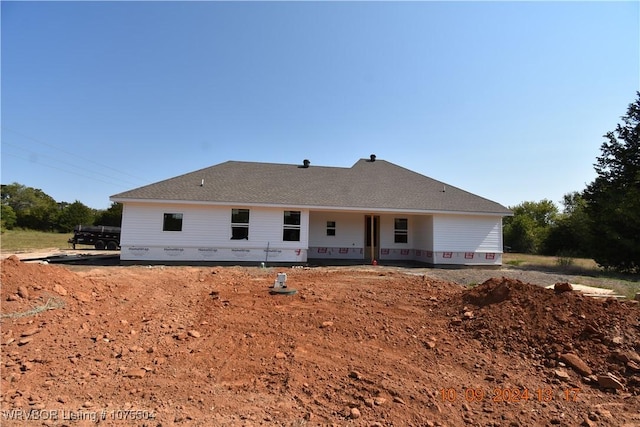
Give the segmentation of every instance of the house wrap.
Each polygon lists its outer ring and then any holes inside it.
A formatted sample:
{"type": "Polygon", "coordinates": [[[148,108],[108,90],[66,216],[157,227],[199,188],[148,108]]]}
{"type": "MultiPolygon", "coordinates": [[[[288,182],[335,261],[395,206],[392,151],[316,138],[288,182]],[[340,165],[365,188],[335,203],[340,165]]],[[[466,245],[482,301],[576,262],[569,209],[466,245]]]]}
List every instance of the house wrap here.
{"type": "Polygon", "coordinates": [[[110,200],[123,204],[121,247],[121,262],[196,262],[307,263],[315,260],[360,262],[413,261],[435,265],[501,265],[503,251],[502,218],[511,214],[510,210],[495,202],[372,156],[367,159],[360,159],[351,168],[314,166],[307,159],[301,165],[230,161],[111,196],[110,200]]]}

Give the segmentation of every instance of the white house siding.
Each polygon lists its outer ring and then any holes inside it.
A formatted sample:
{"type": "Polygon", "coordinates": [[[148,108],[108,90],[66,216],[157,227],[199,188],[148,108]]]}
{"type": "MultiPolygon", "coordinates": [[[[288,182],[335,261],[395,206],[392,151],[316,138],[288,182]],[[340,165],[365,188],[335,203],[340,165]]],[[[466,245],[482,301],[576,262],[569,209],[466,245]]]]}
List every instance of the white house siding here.
{"type": "Polygon", "coordinates": [[[429,215],[430,216],[416,216],[414,220],[414,227],[410,229],[410,231],[414,237],[415,247],[420,250],[433,250],[433,217],[429,215]]]}
{"type": "Polygon", "coordinates": [[[413,260],[430,264],[435,264],[433,247],[434,243],[434,225],[433,216],[430,215],[426,216],[417,216],[415,220],[415,225],[411,231],[414,236],[415,246],[415,250],[413,253],[413,260]]]}
{"type": "Polygon", "coordinates": [[[496,265],[500,265],[502,261],[502,218],[497,216],[453,215],[433,215],[433,246],[432,255],[434,264],[496,265]]]}
{"type": "Polygon", "coordinates": [[[434,233],[433,230],[433,216],[429,215],[412,215],[394,214],[381,217],[381,225],[380,260],[416,261],[432,264],[434,263],[433,244],[434,233]],[[408,243],[395,243],[395,235],[394,222],[395,218],[408,218],[408,243]]]}
{"type": "Polygon", "coordinates": [[[312,211],[309,215],[309,243],[308,258],[331,259],[364,259],[364,214],[360,213],[330,212],[328,211],[312,211]],[[335,236],[327,236],[327,221],[335,221],[335,236]]]}
{"type": "Polygon", "coordinates": [[[490,265],[500,265],[502,261],[502,226],[501,217],[491,216],[457,215],[415,215],[411,216],[395,215],[385,215],[381,220],[381,239],[380,260],[389,260],[416,261],[431,264],[490,265]],[[393,219],[403,217],[408,218],[409,229],[408,244],[394,243],[394,226],[393,219]]]}
{"type": "Polygon", "coordinates": [[[402,260],[409,261],[413,260],[414,254],[415,235],[413,231],[416,226],[416,217],[412,215],[402,214],[386,214],[380,216],[380,239],[379,260],[402,260]],[[407,243],[395,243],[395,218],[406,218],[408,221],[408,230],[407,243]]]}
{"type": "Polygon", "coordinates": [[[301,229],[299,242],[286,242],[282,240],[283,224],[283,214],[286,209],[233,206],[224,207],[207,205],[177,204],[147,204],[125,203],[124,206],[121,241],[121,261],[254,261],[305,262],[307,257],[309,219],[307,210],[301,210],[301,229]],[[231,208],[245,208],[250,210],[249,231],[249,240],[231,240],[231,208]],[[162,231],[164,213],[179,213],[183,214],[182,231],[162,231]]]}
{"type": "MultiPolygon", "coordinates": [[[[301,210],[301,239],[298,243],[282,241],[283,215],[285,208],[183,204],[156,204],[126,202],[124,206],[121,245],[121,260],[126,261],[195,261],[306,262],[308,258],[347,259],[357,260],[364,259],[365,229],[365,213],[359,213],[301,210]],[[231,211],[234,207],[250,209],[249,240],[231,240],[231,211]],[[164,213],[181,213],[183,217],[182,231],[162,231],[164,213]],[[334,221],[336,225],[336,236],[326,236],[327,221],[334,221]]],[[[380,214],[379,260],[394,260],[417,261],[432,264],[499,265],[502,261],[502,217],[485,215],[450,215],[442,214],[426,215],[380,214]],[[408,243],[394,243],[394,218],[408,218],[408,243]]]]}

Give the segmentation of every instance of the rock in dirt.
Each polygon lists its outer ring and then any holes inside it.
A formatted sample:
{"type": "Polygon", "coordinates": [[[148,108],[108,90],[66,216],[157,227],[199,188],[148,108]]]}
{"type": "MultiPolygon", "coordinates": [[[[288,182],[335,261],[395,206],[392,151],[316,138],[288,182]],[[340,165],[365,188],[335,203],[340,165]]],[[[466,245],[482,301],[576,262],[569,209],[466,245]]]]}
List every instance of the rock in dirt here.
{"type": "Polygon", "coordinates": [[[377,397],[375,398],[374,399],[374,404],[377,406],[381,406],[385,404],[386,402],[386,398],[382,397],[377,397]]]}
{"type": "Polygon", "coordinates": [[[40,330],[36,327],[37,328],[32,328],[25,331],[21,333],[21,337],[27,337],[31,336],[35,334],[40,330]]]}
{"type": "Polygon", "coordinates": [[[358,371],[354,371],[356,370],[349,372],[349,377],[352,378],[359,380],[361,380],[363,379],[363,375],[358,371]]]}
{"type": "Polygon", "coordinates": [[[514,281],[504,277],[498,278],[489,279],[479,286],[471,289],[464,294],[464,301],[481,307],[489,305],[496,304],[509,299],[511,293],[514,288],[522,287],[526,285],[519,281],[514,281]]]}
{"type": "Polygon", "coordinates": [[[573,291],[573,287],[570,283],[566,282],[559,282],[554,284],[554,290],[556,293],[560,293],[573,291]]]}
{"type": "Polygon", "coordinates": [[[560,356],[560,360],[570,366],[575,370],[582,375],[587,376],[592,375],[592,370],[580,357],[573,353],[565,353],[560,356]]]}
{"type": "Polygon", "coordinates": [[[626,365],[631,371],[640,372],[640,364],[637,363],[633,361],[628,361],[626,364],[626,365]]]}
{"type": "Polygon", "coordinates": [[[29,292],[26,286],[22,286],[18,287],[17,293],[20,297],[25,299],[29,299],[29,292]]]}
{"type": "Polygon", "coordinates": [[[91,302],[91,296],[85,292],[77,291],[74,293],[74,296],[78,301],[86,303],[91,302]]]}
{"type": "Polygon", "coordinates": [[[27,337],[20,339],[18,342],[18,346],[22,346],[27,344],[31,342],[33,339],[33,337],[27,337]]]}
{"type": "Polygon", "coordinates": [[[563,369],[558,369],[554,371],[555,377],[561,380],[562,381],[568,381],[570,377],[567,371],[563,369]]]}
{"type": "Polygon", "coordinates": [[[598,375],[597,380],[600,387],[607,389],[613,389],[620,390],[624,389],[624,385],[617,379],[608,373],[607,375],[598,375]]]}
{"type": "Polygon", "coordinates": [[[66,289],[60,285],[59,284],[55,284],[53,287],[53,291],[57,293],[62,296],[66,296],[68,293],[66,289]]]}
{"type": "Polygon", "coordinates": [[[404,405],[406,405],[406,403],[403,399],[398,396],[394,396],[393,399],[394,402],[404,405]]]}
{"type": "Polygon", "coordinates": [[[144,377],[146,373],[145,369],[140,369],[136,368],[126,372],[124,375],[125,377],[133,379],[140,379],[144,377]]]}
{"type": "Polygon", "coordinates": [[[350,417],[354,419],[356,419],[360,418],[361,414],[359,410],[355,407],[350,409],[350,417]]]}
{"type": "Polygon", "coordinates": [[[195,338],[199,338],[201,336],[200,332],[199,332],[195,330],[190,330],[188,333],[188,335],[195,338]]]}
{"type": "Polygon", "coordinates": [[[617,350],[612,353],[615,359],[616,359],[624,363],[631,361],[638,363],[640,363],[640,356],[639,354],[632,350],[617,350]]]}

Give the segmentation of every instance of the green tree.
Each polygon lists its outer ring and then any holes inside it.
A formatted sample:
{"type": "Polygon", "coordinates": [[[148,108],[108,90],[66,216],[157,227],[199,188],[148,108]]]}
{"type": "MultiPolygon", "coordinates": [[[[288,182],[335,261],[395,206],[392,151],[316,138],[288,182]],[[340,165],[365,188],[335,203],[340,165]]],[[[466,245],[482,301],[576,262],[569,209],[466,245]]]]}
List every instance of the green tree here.
{"type": "Polygon", "coordinates": [[[6,229],[13,229],[16,224],[17,218],[15,213],[12,208],[8,205],[2,204],[0,207],[1,208],[0,215],[0,227],[3,232],[6,229]]]}
{"type": "Polygon", "coordinates": [[[76,225],[82,225],[91,224],[94,219],[94,210],[76,200],[74,203],[68,204],[64,207],[60,215],[57,227],[61,232],[69,232],[73,230],[76,225]]]}
{"type": "Polygon", "coordinates": [[[512,217],[506,217],[504,223],[504,242],[506,246],[510,247],[512,251],[526,253],[538,253],[543,249],[543,245],[550,231],[551,227],[557,219],[558,215],[558,208],[552,201],[545,199],[539,202],[526,201],[514,207],[510,207],[514,214],[512,217]]]}
{"type": "Polygon", "coordinates": [[[589,221],[586,212],[586,202],[580,192],[573,192],[564,195],[562,203],[564,207],[563,212],[559,214],[554,223],[550,228],[549,232],[543,244],[542,253],[549,255],[563,255],[580,256],[585,257],[590,256],[589,250],[590,246],[590,232],[589,221]]]}
{"type": "Polygon", "coordinates": [[[601,147],[601,154],[594,165],[597,176],[593,182],[589,184],[583,194],[586,204],[586,209],[594,244],[590,247],[595,261],[603,267],[625,272],[640,272],[640,92],[636,92],[637,100],[629,105],[626,115],[622,117],[622,122],[617,125],[615,130],[604,135],[605,141],[601,147]]]}
{"type": "Polygon", "coordinates": [[[534,225],[532,220],[525,216],[506,217],[503,230],[504,234],[504,243],[506,248],[511,251],[522,253],[533,253],[535,250],[535,246],[534,225]]]}
{"type": "Polygon", "coordinates": [[[121,227],[123,206],[122,203],[112,202],[111,206],[106,210],[101,210],[97,212],[94,222],[94,225],[114,226],[121,227]]]}
{"type": "Polygon", "coordinates": [[[16,225],[20,227],[47,231],[53,229],[57,222],[59,211],[58,205],[55,200],[41,190],[15,183],[1,186],[1,200],[3,205],[11,206],[16,215],[16,225]]]}

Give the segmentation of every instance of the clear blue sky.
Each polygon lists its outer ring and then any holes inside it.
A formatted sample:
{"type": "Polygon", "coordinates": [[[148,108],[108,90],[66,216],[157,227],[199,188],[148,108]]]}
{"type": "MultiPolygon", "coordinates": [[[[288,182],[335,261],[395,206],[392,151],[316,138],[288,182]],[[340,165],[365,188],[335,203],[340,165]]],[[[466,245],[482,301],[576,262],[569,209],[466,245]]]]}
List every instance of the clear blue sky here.
{"type": "Polygon", "coordinates": [[[546,198],[559,203],[565,193],[583,190],[595,177],[593,166],[606,132],[613,130],[640,88],[639,2],[151,2],[1,2],[2,72],[2,183],[16,182],[43,190],[58,201],[80,201],[93,208],[108,208],[110,195],[230,160],[300,164],[306,158],[314,165],[348,167],[370,154],[509,206],[546,198]]]}

